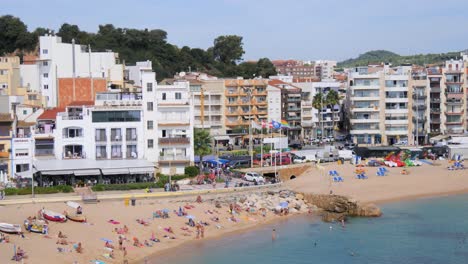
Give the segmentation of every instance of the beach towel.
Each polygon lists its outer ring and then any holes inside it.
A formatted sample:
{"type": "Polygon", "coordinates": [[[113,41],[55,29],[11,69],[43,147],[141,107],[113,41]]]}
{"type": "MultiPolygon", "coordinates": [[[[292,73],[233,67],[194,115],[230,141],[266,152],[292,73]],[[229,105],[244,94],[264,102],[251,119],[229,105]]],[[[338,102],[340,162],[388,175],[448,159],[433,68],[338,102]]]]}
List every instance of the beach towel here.
{"type": "Polygon", "coordinates": [[[107,264],[105,262],[98,260],[91,260],[90,263],[95,264],[107,264]]]}
{"type": "Polygon", "coordinates": [[[116,221],[111,219],[112,220],[110,220],[107,222],[115,225],[120,224],[120,222],[116,221]]]}
{"type": "Polygon", "coordinates": [[[106,253],[107,254],[103,254],[104,257],[110,259],[110,257],[111,259],[110,254],[106,253]]]}

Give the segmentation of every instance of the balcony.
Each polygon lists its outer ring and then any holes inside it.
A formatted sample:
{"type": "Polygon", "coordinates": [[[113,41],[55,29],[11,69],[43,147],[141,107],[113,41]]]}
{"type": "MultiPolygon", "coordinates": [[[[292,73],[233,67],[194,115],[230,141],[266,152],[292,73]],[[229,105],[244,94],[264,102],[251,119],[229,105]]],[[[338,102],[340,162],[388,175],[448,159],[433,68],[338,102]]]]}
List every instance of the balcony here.
{"type": "Polygon", "coordinates": [[[431,118],[430,121],[431,124],[440,124],[441,122],[440,118],[431,118]]]}
{"type": "Polygon", "coordinates": [[[299,102],[301,101],[301,97],[287,97],[287,102],[299,102]]]}
{"type": "MultiPolygon", "coordinates": [[[[190,125],[190,120],[188,119],[170,120],[164,119],[160,119],[162,120],[158,120],[158,125],[161,126],[186,126],[190,125]]],[[[205,114],[205,118],[207,115],[208,114],[205,114]]]]}
{"type": "Polygon", "coordinates": [[[96,152],[96,160],[103,160],[107,159],[107,153],[106,151],[102,151],[100,152],[96,152]]]}
{"type": "Polygon", "coordinates": [[[417,117],[413,116],[412,119],[412,120],[415,124],[416,122],[420,123],[424,123],[428,120],[427,119],[426,117],[421,117],[423,116],[417,117]]]}
{"type": "Polygon", "coordinates": [[[301,111],[301,108],[297,107],[291,107],[287,108],[287,111],[291,111],[296,112],[301,111]]]}
{"type": "Polygon", "coordinates": [[[358,135],[369,134],[369,135],[374,134],[381,134],[381,133],[379,129],[352,129],[354,130],[350,130],[350,134],[354,135],[358,135]]]}
{"type": "Polygon", "coordinates": [[[226,97],[235,96],[239,96],[239,92],[238,91],[234,91],[227,90],[225,91],[225,95],[226,97]]]}
{"type": "Polygon", "coordinates": [[[430,101],[430,103],[440,103],[440,98],[431,98],[430,101]]]}
{"type": "Polygon", "coordinates": [[[113,151],[111,155],[111,159],[122,159],[123,157],[122,152],[114,151],[113,151]]]}
{"type": "Polygon", "coordinates": [[[137,159],[138,157],[138,153],[135,151],[127,150],[126,153],[126,159],[137,159]]]}
{"type": "Polygon", "coordinates": [[[376,112],[380,111],[380,108],[378,107],[353,107],[352,105],[351,110],[351,112],[376,112]]]}
{"type": "Polygon", "coordinates": [[[460,110],[450,111],[451,112],[447,111],[444,113],[447,115],[462,115],[464,111],[461,109],[460,110]]]}
{"type": "Polygon", "coordinates": [[[312,108],[312,103],[310,102],[302,102],[301,105],[302,108],[312,108]]]}
{"type": "Polygon", "coordinates": [[[0,159],[10,158],[9,157],[10,153],[7,151],[2,150],[1,152],[0,150],[0,159]]]}
{"type": "Polygon", "coordinates": [[[427,95],[425,94],[413,94],[412,97],[414,99],[419,99],[423,100],[426,99],[427,95]]]}
{"type": "Polygon", "coordinates": [[[444,103],[447,105],[463,105],[463,101],[461,100],[457,100],[452,99],[448,100],[444,103]]]}
{"type": "Polygon", "coordinates": [[[286,118],[289,122],[289,120],[294,121],[301,120],[301,117],[299,116],[289,116],[286,118]]]}
{"type": "Polygon", "coordinates": [[[446,121],[445,124],[448,125],[462,125],[463,123],[463,121],[461,120],[457,121],[446,121]]]}
{"type": "Polygon", "coordinates": [[[112,135],[111,138],[111,142],[122,142],[122,137],[118,135],[112,135]]]}
{"type": "Polygon", "coordinates": [[[182,161],[186,162],[190,161],[190,157],[186,155],[176,155],[166,154],[162,156],[159,156],[159,162],[165,162],[178,161],[182,161]]]}
{"type": "Polygon", "coordinates": [[[354,117],[353,119],[350,119],[350,123],[352,124],[365,123],[379,123],[380,121],[380,119],[376,118],[367,118],[369,119],[362,118],[358,118],[354,117]]]}
{"type": "Polygon", "coordinates": [[[430,93],[440,93],[441,91],[440,87],[433,87],[430,89],[430,93]]]}
{"type": "Polygon", "coordinates": [[[135,135],[131,136],[133,135],[127,135],[126,138],[126,142],[136,142],[138,141],[138,137],[135,135]]]}
{"type": "Polygon", "coordinates": [[[416,111],[416,110],[420,110],[422,111],[427,109],[427,106],[425,105],[414,105],[413,104],[412,109],[416,111]]]}
{"type": "Polygon", "coordinates": [[[440,114],[440,108],[431,108],[430,111],[431,114],[440,114]]]}
{"type": "Polygon", "coordinates": [[[190,144],[190,139],[188,138],[184,138],[180,137],[182,138],[159,138],[159,144],[166,145],[177,145],[186,144],[190,144]]]}

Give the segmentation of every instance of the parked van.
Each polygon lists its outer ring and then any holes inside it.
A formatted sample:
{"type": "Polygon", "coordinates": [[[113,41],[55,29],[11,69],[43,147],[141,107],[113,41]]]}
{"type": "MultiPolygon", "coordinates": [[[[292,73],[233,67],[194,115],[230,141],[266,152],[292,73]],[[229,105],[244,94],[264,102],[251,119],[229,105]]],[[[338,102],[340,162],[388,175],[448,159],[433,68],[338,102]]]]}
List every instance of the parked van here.
{"type": "Polygon", "coordinates": [[[251,160],[232,160],[228,163],[230,167],[235,168],[247,168],[251,167],[251,160]]]}

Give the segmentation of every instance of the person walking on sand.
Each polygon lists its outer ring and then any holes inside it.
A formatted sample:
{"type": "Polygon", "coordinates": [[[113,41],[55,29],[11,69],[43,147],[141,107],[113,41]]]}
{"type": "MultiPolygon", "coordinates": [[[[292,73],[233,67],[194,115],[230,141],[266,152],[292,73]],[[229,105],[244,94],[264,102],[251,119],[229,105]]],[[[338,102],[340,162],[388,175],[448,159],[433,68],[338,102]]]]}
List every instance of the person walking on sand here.
{"type": "Polygon", "coordinates": [[[196,226],[196,239],[199,239],[200,237],[200,233],[201,225],[197,223],[196,226]]]}
{"type": "Polygon", "coordinates": [[[276,239],[276,231],[274,228],[272,231],[272,241],[275,241],[276,239]]]}
{"type": "Polygon", "coordinates": [[[204,225],[200,225],[201,237],[202,238],[204,238],[204,233],[205,229],[204,225]]]}

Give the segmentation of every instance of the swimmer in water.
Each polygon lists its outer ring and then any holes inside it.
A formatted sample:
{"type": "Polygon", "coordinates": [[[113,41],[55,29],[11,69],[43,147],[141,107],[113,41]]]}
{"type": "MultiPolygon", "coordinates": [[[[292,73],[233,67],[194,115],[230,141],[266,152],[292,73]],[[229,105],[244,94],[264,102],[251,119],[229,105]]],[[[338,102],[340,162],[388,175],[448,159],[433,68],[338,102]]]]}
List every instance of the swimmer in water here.
{"type": "Polygon", "coordinates": [[[272,241],[276,240],[276,231],[274,228],[272,231],[272,241]]]}

